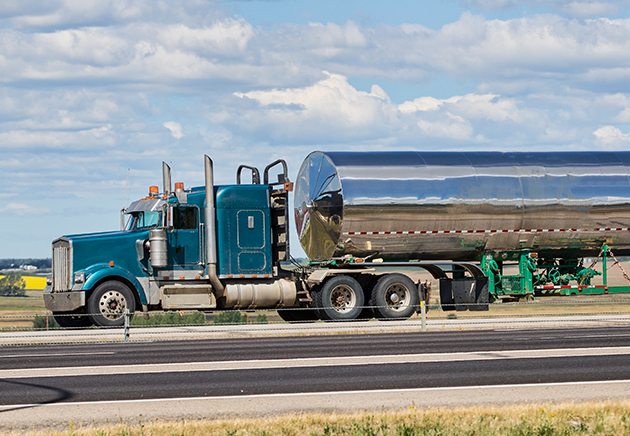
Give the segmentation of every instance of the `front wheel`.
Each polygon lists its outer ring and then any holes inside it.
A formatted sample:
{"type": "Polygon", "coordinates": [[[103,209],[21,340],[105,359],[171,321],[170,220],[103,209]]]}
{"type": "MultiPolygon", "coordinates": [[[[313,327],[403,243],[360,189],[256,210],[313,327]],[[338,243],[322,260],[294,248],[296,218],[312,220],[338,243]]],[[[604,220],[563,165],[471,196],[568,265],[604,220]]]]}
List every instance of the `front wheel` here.
{"type": "Polygon", "coordinates": [[[419,306],[420,301],[418,288],[410,278],[403,274],[394,273],[384,275],[378,280],[372,290],[370,303],[377,318],[382,319],[406,319],[412,316],[419,306]]]}
{"type": "Polygon", "coordinates": [[[108,281],[97,286],[90,296],[87,304],[89,315],[93,323],[98,326],[111,327],[120,326],[124,326],[124,315],[126,308],[132,316],[135,311],[135,300],[132,292],[127,286],[120,282],[116,281],[108,281]]]}
{"type": "Polygon", "coordinates": [[[364,302],[364,294],[361,285],[354,279],[348,276],[335,276],[325,282],[321,289],[311,293],[316,312],[320,319],[332,321],[353,320],[357,319],[363,310],[364,302]]]}

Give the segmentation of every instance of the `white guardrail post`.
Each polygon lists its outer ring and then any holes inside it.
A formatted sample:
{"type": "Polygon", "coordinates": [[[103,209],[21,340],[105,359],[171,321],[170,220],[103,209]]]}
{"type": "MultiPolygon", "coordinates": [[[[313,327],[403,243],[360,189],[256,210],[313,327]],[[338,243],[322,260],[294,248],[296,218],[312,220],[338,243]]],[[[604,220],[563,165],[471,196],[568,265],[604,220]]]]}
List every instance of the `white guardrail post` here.
{"type": "Polygon", "coordinates": [[[422,332],[426,332],[427,331],[426,320],[426,309],[425,302],[423,301],[421,301],[421,330],[422,332]]]}
{"type": "Polygon", "coordinates": [[[130,313],[128,308],[126,308],[124,314],[124,341],[127,342],[129,341],[129,323],[130,313]]]}

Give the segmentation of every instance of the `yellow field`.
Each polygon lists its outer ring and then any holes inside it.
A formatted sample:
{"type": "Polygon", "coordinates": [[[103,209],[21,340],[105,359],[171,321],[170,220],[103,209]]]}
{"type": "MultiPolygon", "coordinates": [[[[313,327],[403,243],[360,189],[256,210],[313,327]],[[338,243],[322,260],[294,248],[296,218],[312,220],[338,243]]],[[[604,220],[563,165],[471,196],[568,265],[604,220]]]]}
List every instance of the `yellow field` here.
{"type": "MultiPolygon", "coordinates": [[[[46,278],[44,277],[26,276],[22,276],[23,280],[27,283],[25,289],[32,290],[42,290],[45,288],[46,284],[46,278]]],[[[5,276],[0,276],[0,279],[4,277],[5,276]]]]}

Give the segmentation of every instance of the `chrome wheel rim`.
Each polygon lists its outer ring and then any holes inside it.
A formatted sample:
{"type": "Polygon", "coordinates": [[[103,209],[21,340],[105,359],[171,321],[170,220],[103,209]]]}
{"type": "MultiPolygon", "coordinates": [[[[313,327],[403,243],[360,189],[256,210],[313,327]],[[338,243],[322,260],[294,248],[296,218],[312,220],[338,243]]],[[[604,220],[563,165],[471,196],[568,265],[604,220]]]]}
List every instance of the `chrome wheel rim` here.
{"type": "Polygon", "coordinates": [[[410,300],[410,296],[409,291],[406,286],[399,284],[393,284],[386,289],[385,296],[385,301],[388,308],[397,311],[402,311],[408,307],[410,300]]]}
{"type": "Polygon", "coordinates": [[[121,318],[127,306],[126,298],[123,294],[115,290],[111,290],[104,293],[99,300],[99,308],[100,312],[106,319],[113,320],[117,320],[121,318]]]}
{"type": "Polygon", "coordinates": [[[353,289],[346,285],[339,285],[334,288],[331,292],[330,297],[330,303],[332,308],[336,311],[340,313],[347,313],[354,309],[356,305],[356,295],[353,289]]]}

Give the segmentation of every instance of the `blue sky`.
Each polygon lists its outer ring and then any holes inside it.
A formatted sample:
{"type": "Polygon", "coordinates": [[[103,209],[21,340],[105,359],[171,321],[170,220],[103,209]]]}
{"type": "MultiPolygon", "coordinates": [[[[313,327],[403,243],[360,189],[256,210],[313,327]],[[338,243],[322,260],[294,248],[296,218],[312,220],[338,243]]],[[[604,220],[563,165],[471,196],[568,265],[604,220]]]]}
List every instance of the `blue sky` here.
{"type": "Polygon", "coordinates": [[[630,147],[630,1],[552,0],[331,1],[289,0],[268,1],[152,0],[7,0],[0,2],[0,223],[3,230],[0,257],[49,257],[51,240],[64,234],[118,229],[120,209],[161,181],[161,160],[172,163],[174,179],[190,186],[202,184],[204,153],[214,157],[217,183],[233,183],[240,163],[262,167],[278,158],[287,159],[293,179],[304,157],[313,150],[624,150],[630,147]]]}

